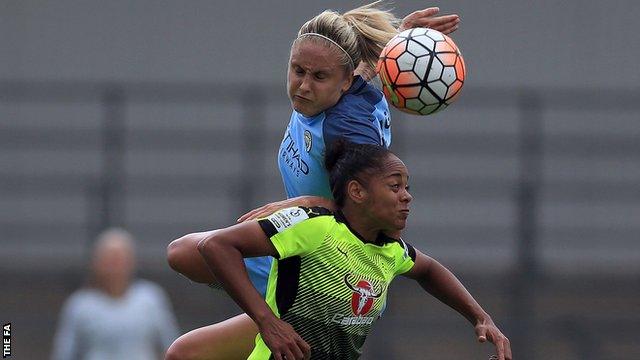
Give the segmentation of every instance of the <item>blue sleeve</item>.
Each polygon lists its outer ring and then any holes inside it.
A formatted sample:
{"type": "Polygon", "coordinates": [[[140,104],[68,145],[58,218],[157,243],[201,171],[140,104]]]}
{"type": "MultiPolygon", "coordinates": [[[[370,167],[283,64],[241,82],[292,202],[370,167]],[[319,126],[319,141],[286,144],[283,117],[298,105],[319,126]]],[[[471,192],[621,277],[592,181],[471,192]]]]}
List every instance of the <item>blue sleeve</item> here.
{"type": "Polygon", "coordinates": [[[347,111],[333,112],[328,113],[323,125],[323,135],[325,144],[328,148],[336,139],[342,137],[354,143],[367,144],[383,145],[382,137],[378,128],[376,119],[373,114],[374,107],[363,104],[352,104],[347,111]]]}

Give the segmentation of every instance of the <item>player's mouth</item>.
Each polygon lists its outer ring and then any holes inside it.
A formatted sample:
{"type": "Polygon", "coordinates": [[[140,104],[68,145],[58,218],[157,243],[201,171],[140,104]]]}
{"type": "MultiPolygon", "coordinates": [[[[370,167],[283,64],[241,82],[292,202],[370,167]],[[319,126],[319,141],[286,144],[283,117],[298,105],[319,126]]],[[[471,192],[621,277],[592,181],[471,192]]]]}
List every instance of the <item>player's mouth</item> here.
{"type": "Polygon", "coordinates": [[[294,95],[294,99],[308,102],[311,102],[311,100],[305,97],[298,95],[294,95]]]}

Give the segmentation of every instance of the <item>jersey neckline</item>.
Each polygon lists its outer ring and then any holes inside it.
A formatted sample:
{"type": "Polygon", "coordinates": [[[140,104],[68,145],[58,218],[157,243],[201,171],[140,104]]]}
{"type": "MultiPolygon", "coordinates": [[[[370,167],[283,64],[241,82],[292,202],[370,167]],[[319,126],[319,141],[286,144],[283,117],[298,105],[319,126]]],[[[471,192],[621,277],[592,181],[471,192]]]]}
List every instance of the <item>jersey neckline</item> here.
{"type": "Polygon", "coordinates": [[[386,235],[382,231],[378,232],[378,235],[375,242],[369,242],[354,229],[351,226],[341,210],[336,210],[334,213],[334,217],[337,222],[345,224],[351,233],[355,235],[359,240],[365,244],[369,244],[378,246],[382,246],[389,243],[399,242],[399,240],[386,235]]]}

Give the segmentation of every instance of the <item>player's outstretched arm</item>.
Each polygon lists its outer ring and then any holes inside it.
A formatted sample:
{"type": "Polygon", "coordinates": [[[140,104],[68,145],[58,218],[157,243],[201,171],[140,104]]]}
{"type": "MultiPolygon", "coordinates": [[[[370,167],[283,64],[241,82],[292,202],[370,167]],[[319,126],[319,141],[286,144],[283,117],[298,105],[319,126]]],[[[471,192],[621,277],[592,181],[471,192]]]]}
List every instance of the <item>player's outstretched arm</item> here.
{"type": "Polygon", "coordinates": [[[218,281],[239,306],[254,320],[264,341],[271,351],[275,359],[307,359],[310,354],[310,347],[295,331],[291,325],[281,320],[275,315],[250,281],[243,259],[244,257],[267,256],[278,256],[277,251],[260,226],[257,221],[250,221],[212,232],[210,236],[205,237],[198,245],[198,250],[218,281]]]}
{"type": "Polygon", "coordinates": [[[276,211],[291,207],[301,206],[308,207],[315,207],[317,206],[326,208],[332,211],[335,210],[335,204],[333,200],[317,196],[299,196],[297,197],[291,198],[284,200],[270,203],[250,211],[238,218],[237,222],[242,222],[250,220],[254,220],[260,218],[265,217],[276,212],[276,211]]]}
{"type": "Polygon", "coordinates": [[[482,308],[459,280],[446,268],[434,259],[416,250],[416,257],[415,264],[411,270],[403,275],[415,280],[428,292],[441,301],[457,311],[473,324],[479,342],[491,341],[496,347],[497,355],[499,360],[512,360],[512,355],[509,340],[502,333],[490,317],[482,308]]]}
{"type": "Polygon", "coordinates": [[[450,34],[458,29],[460,21],[460,17],[456,14],[437,16],[439,9],[438,7],[431,7],[422,10],[416,11],[408,15],[403,19],[399,28],[400,32],[411,28],[420,27],[430,28],[441,32],[445,34],[450,34]]]}

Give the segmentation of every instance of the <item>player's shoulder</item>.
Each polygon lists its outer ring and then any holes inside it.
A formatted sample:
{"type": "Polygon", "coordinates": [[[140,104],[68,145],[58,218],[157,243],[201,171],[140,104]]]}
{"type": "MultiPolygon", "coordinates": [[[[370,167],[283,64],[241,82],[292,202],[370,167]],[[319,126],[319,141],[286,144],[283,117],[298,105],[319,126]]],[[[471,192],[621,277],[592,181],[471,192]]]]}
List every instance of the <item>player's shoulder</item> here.
{"type": "Polygon", "coordinates": [[[404,240],[400,238],[398,239],[394,239],[396,240],[396,244],[401,248],[403,258],[411,258],[412,261],[415,261],[416,257],[416,251],[414,247],[410,244],[404,241],[404,240]]]}
{"type": "Polygon", "coordinates": [[[332,211],[323,207],[314,207],[296,206],[279,210],[265,218],[277,224],[283,223],[282,225],[290,226],[305,220],[325,216],[333,216],[334,214],[332,211]]]}
{"type": "Polygon", "coordinates": [[[333,216],[334,214],[332,211],[326,208],[318,206],[314,207],[307,207],[299,206],[300,209],[304,210],[307,215],[311,218],[319,216],[333,216]]]}
{"type": "MultiPolygon", "coordinates": [[[[352,142],[359,143],[368,143],[382,145],[384,140],[381,134],[380,124],[376,117],[376,101],[368,99],[368,96],[362,96],[368,91],[351,91],[342,96],[341,100],[332,108],[325,112],[326,117],[324,122],[323,129],[324,138],[326,144],[331,144],[337,139],[343,137],[352,142]]],[[[372,87],[365,83],[367,87],[372,87]]]]}
{"type": "Polygon", "coordinates": [[[410,244],[406,242],[401,238],[396,238],[390,237],[382,233],[381,233],[376,240],[376,244],[384,247],[388,247],[392,251],[403,258],[410,258],[415,262],[416,255],[416,251],[414,247],[410,244]]]}
{"type": "MultiPolygon", "coordinates": [[[[334,214],[332,211],[323,207],[311,207],[297,206],[279,210],[272,214],[258,221],[265,232],[269,237],[309,220],[319,218],[323,220],[330,220],[334,214]]],[[[314,221],[314,225],[318,223],[318,221],[314,221]]]]}
{"type": "Polygon", "coordinates": [[[326,117],[343,117],[359,119],[363,119],[363,115],[371,115],[375,110],[376,104],[383,100],[383,94],[372,85],[363,80],[360,76],[356,76],[351,87],[341,98],[336,105],[326,111],[326,117]]]}
{"type": "Polygon", "coordinates": [[[355,76],[352,85],[349,90],[345,94],[345,98],[349,101],[353,101],[355,97],[360,101],[374,106],[378,103],[384,99],[383,93],[373,85],[365,80],[360,76],[355,76]]]}

